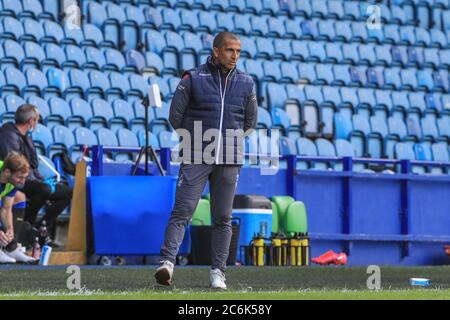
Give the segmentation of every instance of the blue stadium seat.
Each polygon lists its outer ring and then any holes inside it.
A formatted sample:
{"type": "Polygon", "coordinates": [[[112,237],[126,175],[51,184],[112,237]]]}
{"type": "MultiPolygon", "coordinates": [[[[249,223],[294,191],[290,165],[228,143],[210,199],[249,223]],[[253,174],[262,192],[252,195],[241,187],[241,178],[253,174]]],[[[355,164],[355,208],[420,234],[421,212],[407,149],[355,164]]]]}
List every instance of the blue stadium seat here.
{"type": "Polygon", "coordinates": [[[276,81],[282,78],[281,73],[280,62],[278,61],[263,61],[262,65],[265,79],[266,78],[270,78],[271,81],[276,81]]]}
{"type": "Polygon", "coordinates": [[[158,134],[158,138],[160,143],[160,147],[163,148],[171,148],[171,149],[176,146],[179,142],[178,141],[178,136],[174,133],[167,131],[163,131],[158,134]]]}
{"type": "Polygon", "coordinates": [[[282,78],[280,80],[284,82],[295,83],[298,81],[299,77],[297,68],[295,66],[294,67],[292,62],[282,62],[280,65],[282,78]]]}
{"type": "Polygon", "coordinates": [[[376,158],[381,158],[385,156],[385,139],[388,135],[388,127],[385,118],[375,115],[370,118],[370,123],[371,131],[369,135],[367,135],[367,143],[366,150],[369,157],[376,158]]]}
{"type": "MultiPolygon", "coordinates": [[[[126,147],[139,147],[139,142],[137,137],[135,133],[127,129],[123,128],[124,129],[119,129],[116,134],[118,139],[119,146],[126,147]]],[[[132,153],[126,154],[122,153],[118,153],[120,154],[117,154],[115,160],[121,162],[121,161],[125,161],[132,160],[132,153]]]]}
{"type": "Polygon", "coordinates": [[[102,50],[105,57],[106,64],[102,68],[106,71],[115,71],[119,72],[123,70],[126,64],[125,61],[124,57],[120,51],[114,49],[108,48],[102,50]]]}
{"type": "MultiPolygon", "coordinates": [[[[402,142],[398,142],[395,146],[395,155],[397,159],[402,160],[416,160],[415,154],[413,148],[413,146],[407,143],[402,142]]],[[[426,172],[424,167],[416,165],[412,166],[412,173],[422,174],[426,172]]]]}
{"type": "Polygon", "coordinates": [[[153,52],[146,52],[145,56],[146,66],[144,72],[148,74],[159,75],[163,73],[164,69],[164,65],[162,60],[159,55],[153,52]]]}
{"type": "Polygon", "coordinates": [[[48,100],[48,102],[50,109],[50,114],[48,118],[46,123],[47,127],[51,128],[56,125],[61,124],[59,125],[64,125],[71,116],[71,111],[70,107],[66,101],[58,97],[53,97],[48,100]]]}
{"type": "Polygon", "coordinates": [[[49,146],[53,144],[54,140],[53,141],[53,136],[50,130],[45,126],[39,123],[38,123],[35,130],[32,133],[32,140],[38,154],[41,155],[46,155],[48,150],[49,146]]]}
{"type": "Polygon", "coordinates": [[[87,100],[89,101],[93,99],[94,98],[102,98],[106,96],[106,92],[110,89],[110,84],[107,75],[102,72],[96,70],[92,70],[88,72],[88,76],[91,86],[87,93],[87,100]]]}
{"type": "Polygon", "coordinates": [[[332,20],[319,20],[317,24],[318,30],[318,35],[319,35],[318,39],[327,41],[331,41],[335,39],[336,35],[334,27],[334,21],[332,20]]]}
{"type": "Polygon", "coordinates": [[[352,116],[353,129],[350,135],[349,139],[354,148],[355,155],[358,157],[365,157],[368,151],[367,148],[367,137],[371,131],[370,125],[368,119],[364,116],[360,114],[356,114],[352,116]]]}
{"type": "Polygon", "coordinates": [[[300,36],[299,38],[303,40],[312,40],[318,37],[318,33],[317,26],[315,22],[316,21],[308,20],[304,20],[300,22],[301,31],[300,36]]]}
{"type": "MultiPolygon", "coordinates": [[[[349,141],[342,139],[336,139],[334,142],[337,157],[350,157],[354,158],[355,156],[355,151],[353,146],[349,141]]],[[[353,171],[358,172],[362,172],[365,168],[364,164],[360,164],[356,163],[354,164],[353,165],[353,171]]],[[[334,165],[334,170],[337,171],[341,171],[343,170],[343,166],[342,162],[336,162],[334,165]]]]}
{"type": "Polygon", "coordinates": [[[23,50],[25,54],[25,58],[22,61],[22,70],[27,70],[28,68],[39,69],[42,62],[42,66],[45,72],[45,55],[44,51],[41,46],[33,42],[29,41],[27,41],[21,46],[23,46],[23,50]]]}
{"type": "Polygon", "coordinates": [[[334,78],[337,85],[350,85],[352,81],[351,80],[349,71],[349,67],[345,65],[333,65],[332,68],[333,68],[334,78]]]}
{"type": "Polygon", "coordinates": [[[439,136],[442,138],[450,139],[450,122],[448,121],[448,117],[437,118],[437,123],[439,132],[439,136]]]}
{"type": "Polygon", "coordinates": [[[349,118],[351,117],[359,103],[356,88],[342,87],[340,89],[341,99],[341,103],[339,106],[339,112],[349,118]]]}
{"type": "Polygon", "coordinates": [[[24,30],[22,25],[19,20],[16,19],[12,17],[6,17],[1,21],[2,23],[2,31],[1,38],[14,40],[17,41],[24,35],[24,30]]]}
{"type": "Polygon", "coordinates": [[[394,147],[397,141],[401,140],[407,136],[407,131],[405,123],[403,120],[395,117],[389,117],[388,120],[389,135],[385,138],[385,154],[388,158],[393,159],[395,155],[394,151],[394,147]]]}
{"type": "Polygon", "coordinates": [[[23,73],[18,69],[10,67],[7,67],[3,72],[5,77],[6,83],[2,88],[2,94],[15,93],[13,94],[21,95],[21,94],[23,90],[27,85],[25,77],[23,73]]]}
{"type": "Polygon", "coordinates": [[[433,141],[439,137],[439,134],[437,126],[434,118],[432,117],[423,117],[425,118],[421,118],[421,122],[423,137],[424,138],[430,141],[430,140],[433,141]]]}
{"type": "Polygon", "coordinates": [[[425,29],[420,27],[415,29],[415,33],[416,39],[415,43],[416,45],[420,45],[426,47],[430,46],[431,42],[431,38],[429,32],[425,29]]]}
{"type": "Polygon", "coordinates": [[[81,46],[84,41],[85,40],[83,31],[81,28],[77,28],[69,27],[68,25],[64,25],[63,32],[64,30],[64,38],[62,42],[61,43],[74,45],[81,46]]]}
{"type": "Polygon", "coordinates": [[[288,130],[290,126],[290,120],[288,116],[284,110],[279,108],[271,108],[272,122],[273,123],[272,128],[279,128],[285,132],[285,134],[288,130]]]}
{"type": "Polygon", "coordinates": [[[334,116],[334,121],[335,133],[336,139],[348,139],[351,132],[353,130],[352,125],[351,118],[349,118],[339,113],[335,113],[334,116]]]}
{"type": "Polygon", "coordinates": [[[424,60],[423,67],[438,67],[440,64],[439,50],[435,48],[426,48],[423,50],[424,56],[424,60]]]}
{"type": "Polygon", "coordinates": [[[84,52],[79,46],[75,45],[66,45],[64,49],[65,55],[67,60],[66,61],[64,65],[66,70],[68,68],[72,68],[81,69],[86,63],[86,57],[84,52]]]}
{"type": "Polygon", "coordinates": [[[46,42],[58,44],[64,39],[64,32],[60,25],[55,22],[51,21],[44,21],[43,24],[44,34],[44,38],[41,39],[42,42],[46,42]]]}
{"type": "Polygon", "coordinates": [[[254,58],[256,55],[258,50],[256,46],[255,39],[252,37],[240,36],[241,46],[241,57],[250,58],[254,58]]]}
{"type": "Polygon", "coordinates": [[[308,44],[309,56],[307,60],[312,61],[320,62],[324,62],[327,60],[326,55],[325,49],[323,44],[318,42],[309,42],[308,44]]]}
{"type": "Polygon", "coordinates": [[[78,98],[74,98],[70,100],[70,105],[72,113],[72,117],[68,120],[68,127],[72,129],[82,126],[84,127],[89,126],[91,118],[93,117],[92,109],[88,102],[82,99],[78,98]]]}
{"type": "Polygon", "coordinates": [[[365,42],[368,37],[367,31],[366,24],[365,22],[352,22],[351,27],[352,31],[352,35],[353,35],[351,39],[352,42],[365,42]]]}
{"type": "Polygon", "coordinates": [[[275,22],[276,19],[266,18],[268,17],[250,16],[251,30],[251,34],[258,36],[275,36],[280,38],[284,35],[279,33],[284,30],[284,26],[281,21],[275,22]],[[271,21],[271,25],[269,25],[269,20],[271,21]]]}
{"type": "MultiPolygon", "coordinates": [[[[315,142],[319,156],[330,157],[335,157],[336,155],[336,151],[333,144],[329,141],[325,139],[320,138],[315,141],[315,142]]],[[[315,164],[314,169],[317,170],[324,170],[333,169],[333,164],[329,163],[320,162],[315,164]]]]}
{"type": "Polygon", "coordinates": [[[181,25],[181,20],[179,15],[178,12],[172,9],[166,8],[164,8],[160,10],[163,22],[164,23],[160,26],[160,30],[170,30],[177,31],[179,26],[181,25]]]}
{"type": "Polygon", "coordinates": [[[352,36],[351,23],[348,21],[336,21],[334,22],[335,32],[336,36],[334,40],[342,42],[346,42],[351,40],[352,36]]]}
{"type": "Polygon", "coordinates": [[[340,63],[344,60],[342,51],[341,46],[339,43],[327,43],[325,46],[326,53],[327,57],[326,60],[331,62],[334,63],[340,63]]]}
{"type": "Polygon", "coordinates": [[[105,57],[102,52],[98,49],[93,47],[88,47],[84,49],[84,51],[86,59],[86,63],[84,66],[85,69],[95,69],[99,70],[103,68],[103,67],[106,63],[105,57]]]}
{"type": "Polygon", "coordinates": [[[245,0],[229,0],[229,5],[228,10],[232,12],[243,12],[246,8],[246,4],[245,0]]]}
{"type": "Polygon", "coordinates": [[[450,75],[448,71],[444,70],[439,70],[441,71],[434,71],[433,73],[433,77],[434,87],[435,91],[448,91],[450,87],[450,82],[449,84],[450,79],[450,75]]]}
{"type": "Polygon", "coordinates": [[[106,43],[104,43],[104,39],[102,31],[96,26],[92,24],[87,23],[82,26],[82,27],[84,34],[84,39],[85,39],[82,45],[98,47],[108,46],[112,46],[112,44],[106,43]]]}
{"type": "Polygon", "coordinates": [[[316,74],[315,68],[315,64],[309,63],[300,63],[297,65],[298,69],[299,80],[304,83],[311,83],[315,81],[317,77],[316,74]]]}
{"type": "MultiPolygon", "coordinates": [[[[317,156],[317,149],[315,144],[310,140],[306,138],[299,138],[296,140],[297,150],[297,155],[302,156],[317,156]]],[[[314,163],[312,162],[297,161],[297,169],[304,170],[309,169],[313,169],[314,167],[314,163]]]]}
{"type": "Polygon", "coordinates": [[[32,41],[37,43],[41,42],[40,41],[44,36],[44,32],[43,25],[37,21],[32,19],[27,18],[22,20],[23,29],[23,33],[22,40],[32,41]]]}
{"type": "Polygon", "coordinates": [[[274,49],[271,38],[269,39],[258,37],[255,42],[258,51],[256,56],[257,58],[259,57],[267,59],[274,55],[274,49]]]}
{"type": "Polygon", "coordinates": [[[439,162],[450,162],[450,157],[449,155],[447,143],[439,142],[441,143],[436,143],[431,146],[433,160],[439,162]]]}
{"type": "Polygon", "coordinates": [[[384,79],[385,83],[383,88],[390,89],[398,89],[402,86],[402,82],[400,77],[401,69],[397,68],[385,68],[384,71],[384,79]]]}
{"type": "Polygon", "coordinates": [[[267,92],[267,104],[269,108],[269,109],[274,108],[279,108],[284,109],[284,108],[287,98],[286,92],[284,86],[280,84],[276,83],[268,83],[266,88],[267,92]]]}
{"type": "Polygon", "coordinates": [[[77,69],[71,69],[67,74],[68,83],[67,88],[65,92],[65,96],[68,100],[74,97],[83,98],[88,96],[84,93],[90,89],[90,82],[87,73],[84,72],[77,69]]]}
{"type": "Polygon", "coordinates": [[[261,1],[255,0],[246,0],[246,7],[244,10],[245,13],[248,13],[257,14],[261,12],[263,8],[262,3],[261,1]]]}
{"type": "Polygon", "coordinates": [[[36,19],[40,18],[43,12],[43,9],[41,4],[39,0],[22,0],[21,3],[22,3],[23,11],[20,12],[21,17],[30,17],[36,19]]]}
{"type": "Polygon", "coordinates": [[[432,29],[429,29],[431,40],[431,44],[433,47],[444,48],[447,46],[447,40],[445,35],[441,30],[434,28],[430,28],[432,29]]]}
{"type": "Polygon", "coordinates": [[[428,91],[432,91],[434,89],[433,76],[432,72],[428,69],[424,69],[422,70],[418,70],[417,73],[417,82],[418,90],[428,91]]]}
{"type": "Polygon", "coordinates": [[[315,83],[326,84],[330,85],[334,82],[334,78],[333,73],[331,67],[331,65],[323,64],[317,64],[315,65],[316,77],[316,81],[313,82],[315,83]]]}
{"type": "Polygon", "coordinates": [[[61,3],[50,0],[41,0],[41,1],[43,8],[43,13],[45,18],[56,21],[58,20],[60,9],[60,4],[61,3]]]}
{"type": "Polygon", "coordinates": [[[110,122],[114,117],[114,113],[112,107],[106,100],[96,98],[91,101],[91,108],[93,113],[93,117],[91,119],[89,126],[91,130],[95,130],[99,128],[106,128],[110,122]]]}
{"type": "Polygon", "coordinates": [[[359,52],[359,45],[355,44],[343,44],[342,46],[342,50],[344,59],[343,63],[353,64],[357,64],[360,60],[358,52],[359,52]]]}
{"type": "MultiPolygon", "coordinates": [[[[127,97],[128,93],[130,89],[130,85],[127,77],[124,75],[120,73],[116,72],[113,72],[109,73],[108,77],[110,84],[110,88],[107,92],[107,97],[108,101],[112,101],[115,98],[122,98],[127,97]]],[[[130,96],[136,98],[138,98],[134,95],[130,96]]]]}
{"type": "Polygon", "coordinates": [[[131,104],[128,102],[124,100],[120,99],[116,99],[112,102],[112,106],[114,113],[114,117],[118,120],[122,119],[124,123],[129,124],[135,117],[134,110],[131,104]]]}
{"type": "Polygon", "coordinates": [[[328,7],[328,13],[326,17],[328,18],[335,19],[340,19],[344,17],[344,9],[343,2],[339,1],[327,1],[328,7]]]}
{"type": "Polygon", "coordinates": [[[59,45],[51,43],[49,43],[44,45],[44,51],[46,55],[46,59],[47,63],[52,62],[53,62],[53,66],[57,67],[58,68],[62,68],[66,60],[66,58],[65,54],[63,50],[59,45]]]}
{"type": "Polygon", "coordinates": [[[101,5],[98,3],[94,1],[88,1],[86,5],[86,9],[87,21],[92,24],[98,27],[98,28],[102,28],[104,23],[107,19],[108,18],[105,6],[101,5]]]}
{"type": "Polygon", "coordinates": [[[306,41],[297,41],[295,40],[291,42],[292,52],[291,60],[297,60],[306,61],[306,60],[309,56],[309,52],[306,41]]]}
{"type": "Polygon", "coordinates": [[[286,32],[287,33],[283,37],[288,37],[294,39],[298,39],[301,32],[300,22],[303,21],[299,18],[295,17],[292,19],[285,19],[284,21],[284,25],[286,32]]]}
{"type": "MultiPolygon", "coordinates": [[[[159,149],[159,142],[157,136],[150,132],[149,133],[149,145],[150,145],[155,149],[159,149]]],[[[142,147],[144,147],[146,143],[145,136],[145,131],[138,131],[137,134],[139,142],[139,146],[142,147]]]]}
{"type": "Polygon", "coordinates": [[[75,141],[72,130],[62,125],[55,125],[52,129],[54,140],[54,144],[50,146],[50,149],[47,155],[51,158],[55,153],[60,152],[64,152],[68,153],[69,150],[75,145],[75,141]]]}
{"type": "Polygon", "coordinates": [[[450,49],[446,49],[448,50],[440,50],[439,53],[440,61],[439,68],[445,69],[450,67],[450,49]]]}
{"type": "Polygon", "coordinates": [[[391,66],[392,62],[392,56],[389,45],[381,45],[375,47],[375,51],[376,57],[375,65],[391,66]]]}
{"type": "Polygon", "coordinates": [[[90,129],[82,127],[79,127],[73,130],[73,132],[76,145],[69,151],[69,155],[73,162],[74,161],[78,161],[82,155],[83,153],[84,146],[93,146],[98,144],[97,137],[90,129]]]}
{"type": "Polygon", "coordinates": [[[179,29],[182,30],[187,30],[191,32],[195,32],[199,27],[199,23],[197,13],[197,11],[187,10],[181,10],[179,11],[180,19],[180,24],[179,29]]]}
{"type": "Polygon", "coordinates": [[[405,113],[409,106],[408,93],[409,92],[403,91],[392,91],[391,94],[392,101],[393,103],[391,112],[394,116],[398,116],[399,118],[403,118],[404,113],[405,113]]]}
{"type": "Polygon", "coordinates": [[[425,96],[423,92],[410,92],[409,94],[408,92],[409,101],[409,105],[405,107],[409,107],[407,111],[410,112],[408,113],[415,112],[421,114],[425,112],[426,107],[425,100],[425,96]]]}
{"type": "Polygon", "coordinates": [[[149,85],[147,81],[141,76],[136,74],[133,74],[129,76],[129,80],[131,91],[129,89],[128,94],[138,96],[141,98],[148,94],[149,90],[149,85]]]}
{"type": "Polygon", "coordinates": [[[359,64],[364,64],[374,65],[377,59],[376,55],[375,54],[375,47],[373,44],[369,44],[363,45],[364,44],[360,45],[359,44],[358,50],[359,48],[359,55],[360,59],[358,63],[359,64]]]}
{"type": "Polygon", "coordinates": [[[400,29],[400,40],[404,43],[408,45],[414,45],[416,41],[415,37],[414,28],[415,27],[409,26],[401,26],[400,29]]]}
{"type": "Polygon", "coordinates": [[[216,18],[217,26],[215,30],[215,32],[228,31],[230,32],[234,30],[233,15],[230,13],[217,12],[215,16],[216,18]]]}
{"type": "Polygon", "coordinates": [[[19,96],[13,94],[9,94],[4,97],[4,103],[7,114],[8,113],[14,114],[19,107],[24,104],[25,104],[25,101],[19,96]]]}
{"type": "MultiPolygon", "coordinates": [[[[233,19],[234,21],[234,27],[233,32],[240,35],[250,35],[252,32],[252,25],[250,19],[251,15],[234,15],[233,19]]],[[[259,35],[259,36],[263,35],[261,31],[259,30],[253,30],[253,34],[255,35],[259,35]]]]}
{"type": "Polygon", "coordinates": [[[48,82],[48,86],[45,90],[45,98],[52,96],[58,96],[56,95],[62,96],[67,87],[66,86],[66,77],[65,72],[61,70],[53,67],[47,70],[46,75],[48,82]]]}
{"type": "Polygon", "coordinates": [[[277,38],[283,37],[288,38],[293,38],[288,34],[287,33],[285,27],[284,20],[279,17],[277,18],[269,17],[267,18],[268,30],[268,34],[266,35],[277,38]]]}
{"type": "Polygon", "coordinates": [[[146,6],[143,8],[143,12],[146,22],[154,29],[158,29],[163,23],[162,17],[160,12],[157,8],[146,6]]]}
{"type": "Polygon", "coordinates": [[[383,68],[381,67],[376,67],[374,68],[367,68],[366,72],[367,86],[381,88],[384,86],[384,81],[383,68]]]}
{"type": "Polygon", "coordinates": [[[38,69],[29,69],[25,71],[25,76],[27,84],[27,90],[31,89],[31,90],[39,96],[43,93],[48,84],[47,79],[43,73],[38,69]]]}
{"type": "Polygon", "coordinates": [[[25,54],[23,48],[16,42],[12,40],[5,40],[2,44],[3,53],[1,58],[0,56],[0,60],[2,67],[2,69],[6,67],[19,67],[21,63],[24,59],[25,58],[25,54]]]}
{"type": "Polygon", "coordinates": [[[197,32],[202,32],[213,33],[217,28],[217,23],[214,14],[211,12],[203,11],[199,11],[198,14],[199,28],[198,26],[197,32]]]}
{"type": "MultiPolygon", "coordinates": [[[[99,129],[95,131],[97,136],[98,144],[104,146],[115,147],[119,146],[116,135],[115,136],[114,132],[106,128],[99,128],[99,129]]],[[[107,158],[112,159],[114,155],[108,154],[107,154],[107,158]]]]}

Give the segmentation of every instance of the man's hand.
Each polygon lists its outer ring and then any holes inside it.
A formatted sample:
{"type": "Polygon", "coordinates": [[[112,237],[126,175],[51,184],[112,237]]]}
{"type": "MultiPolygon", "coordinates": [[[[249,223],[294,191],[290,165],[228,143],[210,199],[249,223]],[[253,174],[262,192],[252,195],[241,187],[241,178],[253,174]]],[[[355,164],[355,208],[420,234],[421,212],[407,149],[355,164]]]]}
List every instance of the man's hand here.
{"type": "Polygon", "coordinates": [[[9,239],[9,243],[10,242],[14,240],[14,230],[11,228],[9,228],[8,230],[7,228],[6,235],[9,239]]]}
{"type": "Polygon", "coordinates": [[[4,247],[5,246],[7,246],[10,242],[8,235],[2,231],[0,231],[0,245],[4,247]]]}

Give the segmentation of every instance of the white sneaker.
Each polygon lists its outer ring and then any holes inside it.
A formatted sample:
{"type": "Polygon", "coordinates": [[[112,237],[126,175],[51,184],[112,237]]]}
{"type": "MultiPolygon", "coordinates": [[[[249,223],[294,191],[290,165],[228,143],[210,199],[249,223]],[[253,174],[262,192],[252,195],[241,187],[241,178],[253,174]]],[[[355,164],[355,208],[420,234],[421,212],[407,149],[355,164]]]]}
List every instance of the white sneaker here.
{"type": "Polygon", "coordinates": [[[0,264],[12,264],[16,263],[16,260],[14,258],[10,257],[2,250],[0,250],[0,264]]]}
{"type": "Polygon", "coordinates": [[[210,274],[211,288],[216,289],[221,289],[226,290],[227,288],[226,284],[225,283],[225,274],[219,269],[214,269],[210,271],[210,274]]]}
{"type": "Polygon", "coordinates": [[[10,252],[4,252],[6,255],[13,259],[15,259],[16,262],[25,263],[33,263],[37,260],[27,255],[22,252],[21,247],[17,247],[14,251],[10,252]]]}
{"type": "Polygon", "coordinates": [[[156,280],[158,284],[163,285],[170,286],[172,283],[172,278],[174,266],[174,264],[169,261],[163,261],[160,266],[156,271],[155,275],[154,275],[156,280]]]}

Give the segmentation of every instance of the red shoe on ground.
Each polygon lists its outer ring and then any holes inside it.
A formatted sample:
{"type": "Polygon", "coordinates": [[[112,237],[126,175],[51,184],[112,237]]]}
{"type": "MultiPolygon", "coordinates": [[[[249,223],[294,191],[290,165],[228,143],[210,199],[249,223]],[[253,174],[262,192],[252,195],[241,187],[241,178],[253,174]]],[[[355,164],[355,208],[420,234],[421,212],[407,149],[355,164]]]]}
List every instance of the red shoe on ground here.
{"type": "Polygon", "coordinates": [[[339,253],[336,257],[336,258],[333,262],[334,264],[339,265],[343,265],[347,264],[347,259],[348,261],[346,253],[339,253]]]}
{"type": "Polygon", "coordinates": [[[338,255],[338,254],[331,250],[327,251],[327,252],[316,258],[312,258],[311,261],[314,263],[322,265],[325,265],[333,263],[337,259],[338,255]]]}

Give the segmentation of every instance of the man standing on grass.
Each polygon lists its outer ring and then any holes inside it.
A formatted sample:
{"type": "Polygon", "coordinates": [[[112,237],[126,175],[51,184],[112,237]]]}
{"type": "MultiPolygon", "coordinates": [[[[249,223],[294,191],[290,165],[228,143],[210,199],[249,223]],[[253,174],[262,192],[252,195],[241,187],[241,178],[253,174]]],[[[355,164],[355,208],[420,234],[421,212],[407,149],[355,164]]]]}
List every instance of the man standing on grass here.
{"type": "Polygon", "coordinates": [[[173,269],[178,251],[185,234],[186,227],[192,217],[207,182],[210,181],[211,207],[213,219],[212,242],[212,263],[210,278],[212,288],[226,289],[225,272],[232,232],[231,219],[232,206],[239,174],[243,161],[243,137],[256,127],[257,115],[257,101],[251,77],[236,68],[241,49],[239,37],[229,32],[221,32],[215,38],[213,44],[213,56],[209,57],[205,64],[184,73],[175,93],[170,108],[170,122],[177,132],[186,131],[191,138],[187,144],[183,137],[183,151],[176,192],[175,205],[166,229],[165,240],[161,250],[161,265],[154,274],[158,284],[170,285],[172,281],[173,269]],[[215,137],[214,132],[218,133],[215,137]]]}

